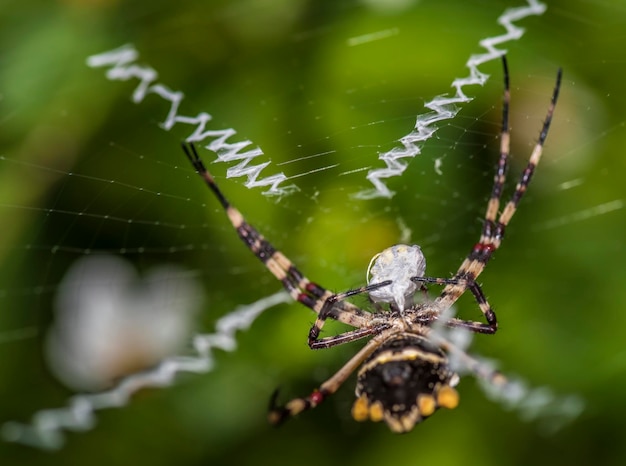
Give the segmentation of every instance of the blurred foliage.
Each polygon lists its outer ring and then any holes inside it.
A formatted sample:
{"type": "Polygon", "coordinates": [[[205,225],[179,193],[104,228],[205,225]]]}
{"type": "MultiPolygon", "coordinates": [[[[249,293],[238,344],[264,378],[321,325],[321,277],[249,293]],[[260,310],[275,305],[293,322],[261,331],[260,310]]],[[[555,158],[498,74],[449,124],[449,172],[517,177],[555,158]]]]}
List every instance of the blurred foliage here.
{"type": "MultiPolygon", "coordinates": [[[[324,165],[340,164],[345,171],[378,165],[374,157],[411,130],[424,102],[447,91],[454,76],[465,76],[468,56],[482,52],[478,40],[503,33],[495,20],[506,8],[523,2],[483,1],[315,1],[245,0],[204,2],[38,1],[6,1],[0,9],[0,237],[0,387],[0,422],[29,419],[36,410],[64,405],[71,392],[50,376],[42,358],[42,341],[52,318],[52,303],[57,284],[71,263],[89,250],[117,250],[142,244],[150,251],[126,254],[141,270],[162,262],[175,262],[201,273],[207,292],[207,310],[198,323],[198,331],[209,332],[220,315],[278,289],[278,284],[239,242],[217,205],[186,165],[177,143],[188,134],[178,127],[167,133],[159,127],[169,109],[156,95],[135,106],[129,98],[137,82],[110,82],[102,69],[87,68],[85,57],[131,43],[171,88],[185,91],[185,114],[212,113],[214,128],[236,128],[239,140],[252,139],[274,163],[266,170],[294,176],[324,165]],[[79,211],[149,221],[143,225],[80,217],[79,211]],[[351,47],[349,39],[380,31],[393,31],[389,38],[351,47]],[[185,230],[155,225],[155,221],[196,226],[185,230]],[[194,243],[194,252],[167,249],[194,243]]],[[[615,439],[626,429],[625,373],[625,220],[623,207],[603,214],[597,207],[624,200],[624,92],[626,7],[620,2],[550,1],[546,14],[519,22],[527,32],[521,40],[507,43],[512,82],[513,172],[520,169],[539,131],[558,65],[564,68],[563,92],[542,164],[501,249],[481,279],[502,324],[497,337],[477,337],[472,350],[499,361],[503,370],[561,394],[580,394],[588,404],[583,416],[553,435],[488,401],[470,378],[462,381],[460,408],[438,414],[406,436],[392,435],[383,425],[357,424],[349,418],[353,380],[322,406],[275,431],[265,423],[265,410],[271,390],[281,384],[284,397],[302,395],[336,371],[359,347],[359,343],[320,352],[308,351],[305,338],[313,316],[294,304],[264,313],[239,339],[236,353],[219,353],[214,373],[183,377],[172,389],[143,391],[126,408],[98,412],[98,424],[91,432],[70,434],[64,450],[51,454],[16,445],[0,444],[2,464],[208,464],[436,464],[625,464],[626,446],[615,439]]],[[[494,78],[483,88],[471,87],[475,100],[430,141],[402,178],[389,182],[397,197],[359,204],[348,195],[366,187],[363,180],[324,170],[294,179],[301,192],[277,201],[245,188],[240,179],[226,181],[224,165],[213,166],[222,187],[252,222],[312,278],[333,289],[344,290],[362,284],[369,257],[401,238],[400,218],[427,253],[430,276],[449,276],[477,238],[496,154],[501,91],[500,64],[496,60],[480,67],[494,78]],[[442,177],[432,170],[437,157],[445,163],[442,177]]],[[[468,297],[461,300],[460,311],[470,316],[475,306],[468,297]]]]}

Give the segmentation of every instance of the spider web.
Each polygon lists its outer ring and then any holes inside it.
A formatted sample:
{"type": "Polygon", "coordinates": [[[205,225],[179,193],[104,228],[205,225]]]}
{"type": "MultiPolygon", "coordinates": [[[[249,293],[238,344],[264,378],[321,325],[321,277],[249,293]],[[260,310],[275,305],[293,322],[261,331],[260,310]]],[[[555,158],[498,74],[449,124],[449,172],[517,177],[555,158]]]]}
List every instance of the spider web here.
{"type": "MultiPolygon", "coordinates": [[[[306,391],[324,379],[354,352],[354,347],[311,353],[304,342],[312,317],[287,300],[274,280],[239,242],[222,212],[179,150],[180,140],[196,141],[205,161],[232,202],[311,278],[338,292],[363,284],[368,260],[382,249],[398,242],[418,243],[426,253],[429,276],[449,277],[477,239],[498,149],[502,83],[499,55],[508,50],[512,87],[512,162],[509,191],[536,139],[559,65],[564,68],[566,81],[541,166],[496,258],[481,279],[504,327],[495,338],[477,338],[470,350],[497,359],[499,368],[533,382],[519,382],[520,392],[490,395],[527,418],[555,417],[548,429],[572,420],[580,411],[579,399],[558,394],[587,393],[588,381],[569,358],[585,362],[595,380],[610,380],[621,357],[615,334],[592,323],[586,330],[598,349],[578,346],[589,305],[597,306],[620,285],[622,252],[623,192],[614,167],[624,167],[615,154],[625,134],[618,104],[625,98],[620,84],[609,79],[625,66],[608,31],[619,27],[618,8],[567,4],[568,11],[536,1],[460,3],[449,9],[426,2],[360,2],[285,7],[245,1],[199,13],[156,7],[140,19],[123,7],[111,13],[112,23],[138,32],[111,35],[77,44],[68,19],[55,15],[16,51],[4,53],[1,106],[4,148],[1,157],[3,235],[0,334],[0,378],[19,402],[3,408],[3,438],[53,450],[64,445],[66,431],[113,429],[96,423],[106,408],[130,405],[139,389],[176,385],[167,393],[203,388],[208,421],[180,414],[196,408],[179,401],[175,410],[194,431],[222,429],[243,438],[262,428],[264,400],[279,383],[300,384],[306,391]],[[94,289],[83,284],[104,265],[86,269],[69,295],[83,299],[65,327],[60,315],[69,273],[92,257],[115,261],[112,276],[129,275],[126,281],[97,280],[107,285],[95,304],[94,289]],[[54,367],[54,341],[72,342],[69,353],[87,353],[81,342],[95,340],[95,335],[109,343],[87,363],[87,373],[100,373],[104,379],[81,387],[75,369],[54,367]],[[580,34],[598,57],[583,59],[565,46],[580,34]],[[120,308],[114,319],[77,325],[88,307],[96,317],[120,308]],[[605,355],[615,354],[615,364],[594,366],[590,355],[605,355]],[[51,55],[39,51],[47,37],[55,37],[51,55]],[[170,324],[149,326],[159,309],[170,324]],[[180,334],[161,335],[161,327],[180,328],[180,334]],[[202,377],[180,377],[184,372],[213,373],[202,377]],[[581,281],[592,291],[579,298],[581,281]],[[253,382],[233,385],[236,376],[253,382]],[[611,278],[596,270],[601,262],[611,278]],[[222,356],[213,349],[238,352],[222,356]],[[223,408],[208,397],[225,400],[223,408]],[[111,345],[122,355],[109,356],[111,345]]],[[[348,381],[327,419],[353,430],[344,420],[352,388],[348,381]]],[[[458,312],[472,318],[475,305],[463,298],[458,312]]],[[[469,393],[467,405],[484,406],[485,400],[469,393]]],[[[621,295],[606,307],[619,308],[621,295]]]]}

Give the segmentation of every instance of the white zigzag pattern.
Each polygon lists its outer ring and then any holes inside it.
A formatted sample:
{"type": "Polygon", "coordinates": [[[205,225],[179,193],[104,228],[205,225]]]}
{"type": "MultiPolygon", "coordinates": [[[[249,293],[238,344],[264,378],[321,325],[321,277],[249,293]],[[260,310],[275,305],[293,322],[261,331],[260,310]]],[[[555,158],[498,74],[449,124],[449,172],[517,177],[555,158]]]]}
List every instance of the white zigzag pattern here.
{"type": "Polygon", "coordinates": [[[391,198],[395,193],[388,188],[382,179],[399,176],[407,169],[408,162],[401,159],[416,157],[422,152],[419,144],[431,138],[438,128],[435,124],[440,121],[454,118],[460,109],[454,105],[468,102],[473,99],[465,95],[462,88],[469,85],[484,85],[489,76],[478,70],[478,66],[488,61],[496,59],[504,54],[505,50],[498,49],[495,45],[522,37],[524,30],[514,25],[514,22],[532,15],[542,15],[546,9],[546,5],[536,0],[528,0],[528,6],[507,9],[497,20],[506,30],[505,34],[480,40],[479,44],[486,49],[487,53],[472,55],[466,64],[470,72],[468,77],[455,79],[451,86],[457,90],[453,97],[441,96],[436,97],[424,106],[433,111],[418,116],[414,130],[399,140],[403,147],[396,147],[378,156],[385,163],[387,167],[370,170],[367,175],[367,179],[374,185],[374,189],[367,190],[356,193],[352,196],[357,199],[391,198]]]}
{"type": "Polygon", "coordinates": [[[156,94],[171,104],[166,119],[160,126],[168,131],[178,124],[195,125],[195,130],[186,140],[192,142],[201,142],[208,138],[213,138],[211,142],[205,147],[217,154],[217,160],[223,162],[241,162],[227,170],[227,177],[248,177],[244,185],[249,188],[270,186],[263,194],[274,196],[280,196],[299,190],[295,185],[279,186],[288,178],[283,172],[264,178],[259,178],[261,172],[270,162],[249,166],[250,161],[264,154],[258,146],[244,153],[239,152],[253,143],[248,140],[229,144],[227,140],[236,134],[235,130],[231,128],[220,130],[207,130],[206,125],[212,118],[210,114],[203,112],[194,117],[178,115],[179,107],[185,95],[179,91],[173,91],[166,86],[159,83],[153,84],[158,76],[157,71],[148,66],[134,64],[140,55],[132,45],[125,45],[119,48],[88,57],[87,64],[93,68],[110,66],[105,75],[108,79],[126,81],[134,78],[139,79],[139,83],[133,92],[132,97],[133,102],[139,104],[149,94],[156,94]]]}
{"type": "Polygon", "coordinates": [[[56,409],[41,410],[34,415],[31,424],[23,424],[15,422],[7,422],[2,427],[2,437],[7,441],[20,443],[47,450],[59,450],[65,443],[64,430],[79,431],[87,431],[93,428],[96,422],[94,413],[98,410],[123,407],[127,404],[133,394],[143,388],[166,387],[174,384],[176,375],[182,372],[202,374],[212,371],[214,365],[213,350],[217,349],[232,352],[237,349],[235,334],[238,330],[246,330],[262,312],[281,303],[292,302],[291,296],[285,291],[281,291],[250,304],[239,307],[216,322],[216,334],[198,334],[193,337],[192,344],[198,356],[176,356],[167,358],[152,370],[136,373],[127,377],[112,389],[101,393],[76,395],[69,400],[68,406],[56,409]]]}

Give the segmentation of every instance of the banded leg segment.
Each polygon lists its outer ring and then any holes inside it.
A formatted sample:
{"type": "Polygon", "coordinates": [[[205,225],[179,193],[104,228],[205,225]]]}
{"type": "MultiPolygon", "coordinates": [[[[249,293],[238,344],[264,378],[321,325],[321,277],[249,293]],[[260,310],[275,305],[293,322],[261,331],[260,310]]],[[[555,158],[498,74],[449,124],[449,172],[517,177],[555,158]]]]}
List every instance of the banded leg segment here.
{"type": "Polygon", "coordinates": [[[482,232],[479,242],[485,244],[492,238],[495,230],[495,225],[508,168],[508,160],[510,148],[509,112],[510,102],[510,91],[508,65],[504,55],[502,59],[504,79],[504,87],[501,128],[500,145],[500,153],[494,176],[492,190],[485,214],[482,232]]]}
{"type": "Polygon", "coordinates": [[[337,372],[306,397],[293,399],[282,406],[276,405],[276,400],[279,392],[275,391],[270,401],[270,409],[268,415],[269,422],[274,425],[278,425],[290,418],[304,411],[314,408],[324,401],[326,398],[336,392],[347,379],[381,344],[389,335],[390,331],[384,331],[374,337],[354,356],[337,372]]]}
{"type": "Polygon", "coordinates": [[[552,120],[560,90],[562,75],[562,71],[560,68],[557,73],[556,83],[553,92],[548,110],[537,142],[532,152],[527,165],[522,173],[510,200],[505,206],[498,220],[494,234],[494,244],[496,248],[499,247],[500,243],[504,236],[504,231],[515,212],[520,201],[526,191],[534,173],[534,171],[540,160],[542,155],[544,146],[552,120]]]}
{"type": "MultiPolygon", "coordinates": [[[[319,314],[324,304],[334,294],[305,277],[286,256],[272,246],[253,226],[246,222],[240,211],[230,204],[204,165],[192,143],[183,143],[182,147],[189,160],[222,205],[233,227],[242,241],[252,252],[283,285],[293,298],[319,314]]],[[[332,313],[331,317],[354,327],[365,327],[371,318],[369,314],[346,302],[337,303],[337,309],[332,313]]]]}
{"type": "MultiPolygon", "coordinates": [[[[548,110],[537,142],[532,152],[527,165],[523,171],[512,195],[498,218],[497,216],[506,176],[510,146],[510,139],[508,118],[510,101],[508,65],[503,55],[504,81],[504,91],[500,154],[491,195],[486,211],[482,233],[479,241],[473,248],[456,273],[455,278],[463,278],[473,283],[483,270],[493,254],[500,246],[507,226],[514,214],[521,199],[526,191],[536,167],[540,160],[558,98],[562,79],[562,69],[558,70],[555,85],[548,110]]],[[[449,284],[444,289],[440,298],[441,307],[450,307],[466,289],[462,284],[449,284]]]]}

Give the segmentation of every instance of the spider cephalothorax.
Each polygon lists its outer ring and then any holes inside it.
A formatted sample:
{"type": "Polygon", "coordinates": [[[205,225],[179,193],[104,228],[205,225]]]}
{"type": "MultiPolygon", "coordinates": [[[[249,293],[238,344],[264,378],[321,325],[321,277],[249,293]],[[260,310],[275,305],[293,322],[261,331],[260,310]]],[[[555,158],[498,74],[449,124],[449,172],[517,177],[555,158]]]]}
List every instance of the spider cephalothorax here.
{"type": "Polygon", "coordinates": [[[420,247],[416,245],[410,245],[398,244],[386,249],[373,257],[368,268],[368,285],[372,286],[391,281],[389,285],[370,290],[368,294],[373,302],[384,302],[392,304],[395,308],[401,311],[405,309],[406,304],[412,305],[412,299],[416,291],[421,285],[413,279],[423,277],[426,269],[426,261],[420,247]]]}
{"type": "Polygon", "coordinates": [[[476,333],[494,334],[498,327],[496,316],[476,280],[503,240],[504,232],[529,184],[541,156],[560,89],[561,73],[559,69],[550,105],[535,147],[510,199],[499,214],[501,198],[506,177],[509,153],[509,80],[506,60],[503,56],[504,79],[505,83],[500,150],[491,194],[487,206],[481,236],[452,278],[425,277],[425,258],[417,245],[395,245],[376,255],[369,266],[367,286],[337,294],[307,279],[291,261],[264,238],[225,197],[206,168],[192,144],[182,145],[188,158],[222,205],[231,223],[244,243],[282,284],[294,299],[314,311],[318,315],[308,337],[309,346],[314,349],[326,348],[368,337],[372,337],[343,367],[306,397],[293,399],[283,406],[276,405],[276,392],[271,399],[269,421],[275,424],[319,404],[338,389],[352,373],[358,369],[356,397],[352,412],[355,420],[384,420],[394,432],[406,432],[440,408],[454,408],[458,403],[458,395],[454,387],[460,378],[450,366],[451,357],[467,371],[495,386],[504,386],[507,382],[501,374],[467,354],[463,349],[451,343],[437,330],[436,325],[463,329],[476,333]],[[468,290],[473,294],[486,322],[459,319],[450,315],[451,306],[468,290]],[[326,319],[337,320],[355,329],[337,335],[319,338],[326,319]],[[418,289],[427,292],[426,283],[445,286],[436,299],[425,298],[415,302],[414,296],[418,289]],[[363,292],[369,296],[373,309],[364,311],[346,299],[363,292]],[[379,303],[388,303],[387,310],[379,303]]]}

